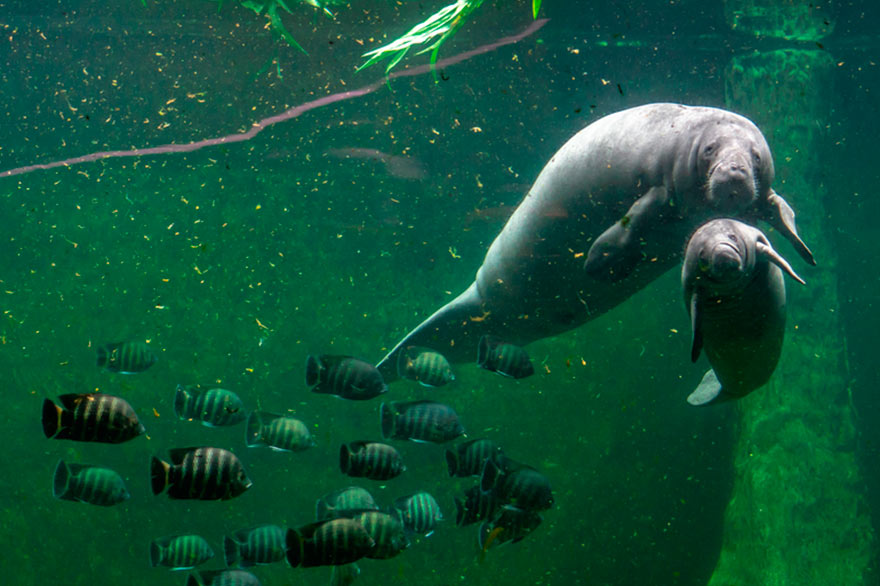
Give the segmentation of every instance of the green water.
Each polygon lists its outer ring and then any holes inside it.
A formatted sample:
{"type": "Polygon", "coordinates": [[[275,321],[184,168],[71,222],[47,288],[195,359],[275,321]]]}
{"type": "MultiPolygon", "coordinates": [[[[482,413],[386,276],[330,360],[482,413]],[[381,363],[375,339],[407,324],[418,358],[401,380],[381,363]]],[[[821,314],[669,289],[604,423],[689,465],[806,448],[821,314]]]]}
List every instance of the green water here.
{"type": "MultiPolygon", "coordinates": [[[[149,568],[149,541],[182,531],[202,534],[219,554],[206,568],[221,568],[222,536],[264,522],[295,527],[312,521],[317,497],[353,483],[367,487],[384,506],[403,495],[426,489],[437,497],[447,519],[436,533],[391,561],[364,561],[358,584],[551,584],[555,585],[706,584],[716,564],[732,482],[736,409],[693,409],[684,402],[706,368],[689,362],[690,334],[675,270],[614,311],[569,334],[528,346],[539,374],[516,382],[461,364],[455,384],[433,392],[403,381],[392,384],[388,400],[435,398],[456,407],[471,437],[491,437],[510,455],[543,471],[552,481],[556,502],[537,531],[522,542],[479,554],[475,527],[455,528],[453,499],[472,483],[447,477],[442,446],[397,443],[410,469],[401,477],[384,483],[350,481],[337,470],[340,443],[379,437],[379,399],[356,404],[309,393],[303,365],[309,353],[352,354],[375,362],[413,326],[470,284],[488,246],[550,156],[574,133],[601,115],[655,100],[724,106],[723,70],[732,56],[766,42],[728,33],[721,8],[701,2],[630,2],[618,7],[547,0],[541,10],[551,22],[527,39],[445,69],[438,83],[429,75],[397,80],[365,97],[345,100],[268,128],[252,140],[181,154],[118,158],[0,179],[0,245],[5,261],[0,275],[0,366],[5,374],[2,437],[0,572],[12,584],[184,584],[185,574],[149,568]],[[237,391],[249,408],[290,413],[308,422],[319,446],[298,455],[244,448],[244,426],[213,430],[173,416],[176,384],[213,383],[237,391]],[[229,502],[176,502],[149,492],[149,459],[172,448],[208,444],[239,453],[255,486],[241,497],[229,502]],[[46,440],[38,421],[43,398],[96,390],[126,397],[140,415],[149,435],[119,446],[46,440]],[[58,459],[112,467],[125,477],[132,499],[109,509],[52,499],[52,472],[58,459]],[[141,375],[103,373],[94,365],[96,345],[128,339],[149,340],[160,361],[141,375]],[[400,166],[357,155],[370,148],[401,158],[400,166]]],[[[309,55],[275,42],[259,17],[235,3],[147,1],[0,2],[0,171],[98,152],[188,142],[245,131],[253,122],[316,98],[361,87],[381,77],[381,68],[354,73],[362,54],[386,33],[390,40],[441,6],[360,0],[328,20],[306,5],[284,20],[309,55]]],[[[831,186],[826,204],[839,258],[835,270],[860,435],[858,451],[869,505],[878,510],[880,479],[873,470],[880,442],[876,426],[877,241],[873,224],[880,213],[873,189],[877,182],[877,6],[839,2],[835,32],[821,43],[839,64],[815,180],[831,186]]],[[[520,31],[532,23],[530,2],[488,2],[440,53],[447,57],[520,31]]],[[[255,570],[264,584],[328,584],[329,569],[292,569],[280,564],[255,570]]],[[[786,242],[776,248],[800,264],[786,242]]],[[[813,269],[797,264],[807,282],[813,269]]]]}

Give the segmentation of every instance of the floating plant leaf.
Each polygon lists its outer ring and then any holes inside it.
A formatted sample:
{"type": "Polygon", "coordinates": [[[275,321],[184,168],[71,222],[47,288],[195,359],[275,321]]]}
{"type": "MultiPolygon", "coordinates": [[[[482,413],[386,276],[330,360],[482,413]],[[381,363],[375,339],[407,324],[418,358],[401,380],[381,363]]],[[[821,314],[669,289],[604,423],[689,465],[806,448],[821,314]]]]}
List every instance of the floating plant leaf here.
{"type": "Polygon", "coordinates": [[[433,40],[432,44],[417,53],[421,54],[431,50],[431,61],[432,66],[436,63],[438,52],[443,43],[451,37],[466,21],[470,14],[482,4],[483,0],[458,0],[454,3],[444,7],[414,27],[403,36],[388,44],[368,52],[363,55],[369,59],[357,69],[359,71],[375,63],[390,58],[386,73],[399,63],[412,47],[425,44],[433,40]]]}

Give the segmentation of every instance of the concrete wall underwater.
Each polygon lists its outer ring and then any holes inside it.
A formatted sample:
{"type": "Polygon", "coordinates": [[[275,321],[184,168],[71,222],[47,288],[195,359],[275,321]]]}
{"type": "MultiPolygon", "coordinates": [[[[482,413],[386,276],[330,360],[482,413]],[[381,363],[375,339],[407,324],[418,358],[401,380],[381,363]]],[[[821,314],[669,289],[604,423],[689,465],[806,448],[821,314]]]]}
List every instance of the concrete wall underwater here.
{"type": "Polygon", "coordinates": [[[818,5],[802,0],[725,0],[725,17],[735,31],[761,38],[769,50],[758,50],[732,58],[725,75],[726,107],[751,117],[766,135],[778,167],[775,189],[795,207],[800,234],[813,250],[819,266],[806,269],[784,241],[777,245],[807,281],[806,287],[789,284],[787,337],[781,362],[769,384],[738,404],[739,423],[734,458],[735,482],[725,515],[722,551],[709,586],[848,584],[866,584],[875,540],[856,452],[855,414],[850,394],[845,337],[840,319],[835,258],[824,201],[828,194],[817,170],[822,167],[820,143],[830,115],[835,62],[819,41],[834,28],[833,2],[818,5]]]}

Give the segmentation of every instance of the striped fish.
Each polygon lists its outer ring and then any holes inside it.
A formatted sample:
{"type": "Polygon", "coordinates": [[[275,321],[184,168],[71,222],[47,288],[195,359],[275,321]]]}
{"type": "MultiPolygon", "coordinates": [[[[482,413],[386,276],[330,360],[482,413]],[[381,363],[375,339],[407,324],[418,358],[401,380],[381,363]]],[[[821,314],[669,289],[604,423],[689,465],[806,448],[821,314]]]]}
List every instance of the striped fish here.
{"type": "Polygon", "coordinates": [[[447,359],[441,354],[426,348],[414,346],[408,348],[398,355],[398,373],[400,377],[418,382],[424,386],[433,387],[444,386],[455,379],[451,366],[447,359]]]}
{"type": "Polygon", "coordinates": [[[394,503],[394,508],[398,513],[405,529],[413,533],[429,536],[434,532],[439,521],[443,520],[443,515],[435,498],[427,492],[419,492],[412,495],[398,498],[394,503]]]}
{"type": "Polygon", "coordinates": [[[384,443],[364,441],[357,441],[341,445],[340,454],[340,466],[342,473],[352,477],[363,477],[375,480],[388,480],[396,477],[406,470],[399,452],[393,447],[384,443]]]}
{"type": "Polygon", "coordinates": [[[528,377],[534,374],[534,368],[526,351],[520,347],[503,341],[493,336],[483,335],[479,342],[477,363],[479,367],[506,376],[517,379],[528,377]]]}
{"type": "Polygon", "coordinates": [[[121,342],[107,344],[97,348],[97,365],[111,372],[126,374],[134,374],[144,371],[157,362],[157,357],[145,342],[121,342]]]}
{"type": "Polygon", "coordinates": [[[257,564],[268,564],[283,561],[285,557],[285,530],[277,525],[264,525],[237,531],[232,537],[224,536],[224,554],[227,567],[237,566],[248,567],[257,564]]]}
{"type": "Polygon", "coordinates": [[[59,461],[56,467],[53,480],[53,496],[57,499],[75,501],[102,506],[111,506],[129,499],[130,495],[121,476],[113,470],[96,466],[75,464],[67,464],[63,461],[59,461]]]}
{"type": "Polygon", "coordinates": [[[380,410],[381,427],[383,439],[400,439],[426,442],[441,443],[452,440],[464,434],[464,429],[455,411],[447,405],[427,400],[408,402],[396,402],[382,403],[380,410]]]}
{"type": "Polygon", "coordinates": [[[373,496],[365,489],[356,486],[352,486],[329,493],[318,499],[316,503],[316,520],[320,521],[332,518],[344,517],[353,512],[364,510],[378,510],[379,508],[373,496]]]}
{"type": "Polygon", "coordinates": [[[335,395],[348,400],[367,400],[384,393],[388,390],[381,374],[372,364],[349,356],[327,355],[316,356],[312,355],[307,357],[306,372],[306,383],[315,393],[335,395]]]}
{"type": "Polygon", "coordinates": [[[455,497],[456,513],[456,522],[457,526],[464,526],[472,524],[482,520],[491,519],[494,515],[500,506],[497,497],[493,491],[482,491],[478,483],[467,490],[463,499],[455,497]]]}
{"type": "Polygon", "coordinates": [[[167,567],[173,570],[182,570],[191,569],[213,558],[215,554],[213,550],[205,539],[198,535],[187,534],[185,535],[176,535],[155,539],[150,544],[150,561],[151,567],[167,567]]]}
{"type": "Polygon", "coordinates": [[[42,410],[42,427],[47,438],[64,439],[110,443],[122,443],[145,433],[145,430],[129,403],[118,397],[97,393],[86,394],[66,394],[58,397],[63,407],[59,407],[49,399],[44,400],[42,410]]]}
{"type": "Polygon", "coordinates": [[[503,456],[503,451],[494,441],[486,439],[473,439],[457,445],[455,450],[446,449],[446,458],[448,470],[450,477],[458,477],[479,476],[482,472],[485,462],[490,459],[495,460],[503,456]]]}
{"type": "Polygon", "coordinates": [[[250,414],[247,422],[246,441],[247,447],[254,447],[267,446],[271,449],[281,451],[299,452],[317,445],[307,426],[301,421],[292,417],[279,415],[262,411],[255,411],[250,414]]]}
{"type": "Polygon", "coordinates": [[[220,388],[213,388],[207,389],[197,385],[185,386],[178,384],[175,395],[174,409],[179,418],[183,420],[196,420],[209,427],[236,425],[247,417],[242,401],[234,392],[220,388]]]}
{"type": "Polygon", "coordinates": [[[542,474],[533,468],[513,461],[505,457],[500,464],[490,460],[486,464],[480,480],[480,486],[482,491],[493,491],[501,504],[532,511],[541,511],[551,508],[554,501],[549,480],[542,474]]]}
{"type": "Polygon", "coordinates": [[[403,524],[397,516],[381,511],[361,511],[349,517],[360,524],[375,542],[375,547],[364,556],[371,559],[389,559],[398,555],[405,549],[409,547],[410,542],[406,535],[403,524]]]}
{"type": "Polygon", "coordinates": [[[167,488],[171,499],[227,500],[240,495],[252,485],[239,459],[231,452],[224,449],[211,447],[170,449],[171,465],[153,456],[151,463],[151,482],[153,494],[158,494],[167,488]]]}
{"type": "Polygon", "coordinates": [[[360,523],[348,518],[339,518],[309,524],[298,529],[289,529],[286,536],[287,560],[291,567],[306,567],[349,564],[360,559],[369,553],[375,546],[375,542],[360,523]]]}
{"type": "Polygon", "coordinates": [[[186,586],[262,586],[259,580],[253,573],[243,570],[234,570],[211,570],[194,573],[189,575],[187,579],[186,586]]]}
{"type": "Polygon", "coordinates": [[[537,512],[510,507],[501,508],[495,519],[481,524],[478,536],[479,547],[484,553],[491,547],[508,542],[516,543],[524,538],[541,524],[543,517],[537,512]]]}

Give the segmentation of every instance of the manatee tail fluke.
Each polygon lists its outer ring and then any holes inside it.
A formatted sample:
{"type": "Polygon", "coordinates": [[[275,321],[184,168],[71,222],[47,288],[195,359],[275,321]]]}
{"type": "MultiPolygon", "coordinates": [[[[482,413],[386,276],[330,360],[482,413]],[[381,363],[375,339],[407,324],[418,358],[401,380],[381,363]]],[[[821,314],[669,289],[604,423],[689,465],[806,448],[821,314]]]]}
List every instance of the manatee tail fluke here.
{"type": "Polygon", "coordinates": [[[399,355],[411,346],[426,347],[441,353],[451,362],[459,362],[473,361],[476,356],[479,339],[485,332],[484,315],[482,301],[475,282],[470,287],[453,300],[438,310],[408,334],[378,363],[377,367],[387,383],[399,379],[398,367],[399,355]]]}

